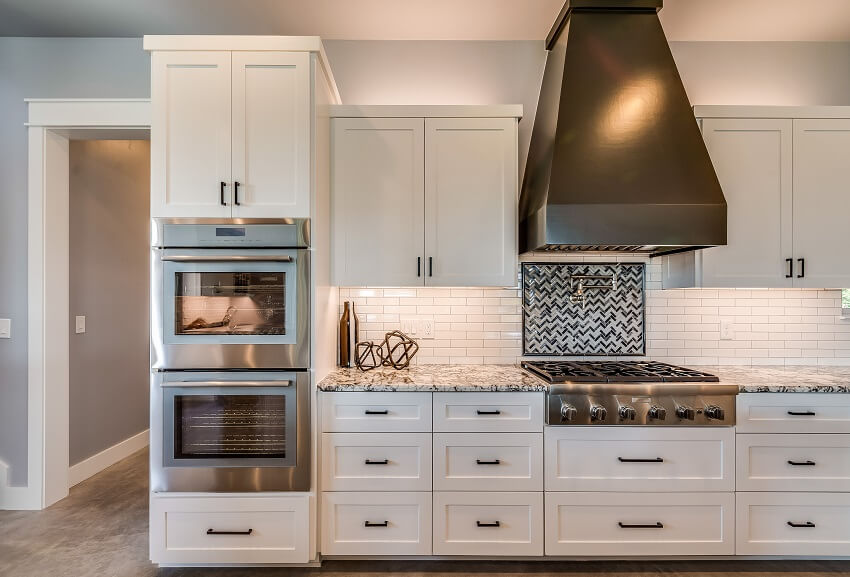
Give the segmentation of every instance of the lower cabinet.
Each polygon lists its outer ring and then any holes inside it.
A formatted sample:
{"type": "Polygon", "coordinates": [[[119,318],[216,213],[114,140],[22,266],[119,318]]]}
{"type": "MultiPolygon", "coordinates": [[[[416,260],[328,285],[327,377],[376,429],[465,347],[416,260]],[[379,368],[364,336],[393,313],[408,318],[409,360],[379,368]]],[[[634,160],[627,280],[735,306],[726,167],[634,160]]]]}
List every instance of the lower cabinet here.
{"type": "Polygon", "coordinates": [[[177,494],[161,495],[152,493],[150,505],[150,558],[156,564],[231,564],[306,563],[310,561],[309,526],[310,495],[272,497],[238,496],[193,496],[177,494]]]}

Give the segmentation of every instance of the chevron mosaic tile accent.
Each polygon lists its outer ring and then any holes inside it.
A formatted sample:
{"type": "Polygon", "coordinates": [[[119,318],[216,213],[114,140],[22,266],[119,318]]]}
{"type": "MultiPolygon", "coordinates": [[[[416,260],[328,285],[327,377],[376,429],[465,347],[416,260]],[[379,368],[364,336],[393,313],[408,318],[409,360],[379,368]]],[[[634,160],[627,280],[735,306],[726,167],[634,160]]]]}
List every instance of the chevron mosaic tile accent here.
{"type": "Polygon", "coordinates": [[[524,355],[644,355],[646,346],[644,326],[645,312],[645,265],[624,263],[607,264],[585,263],[523,263],[522,268],[523,349],[524,355]],[[609,285],[611,281],[604,279],[577,279],[581,276],[615,276],[616,289],[584,289],[584,302],[573,302],[570,297],[577,294],[579,282],[589,285],[609,285]]]}

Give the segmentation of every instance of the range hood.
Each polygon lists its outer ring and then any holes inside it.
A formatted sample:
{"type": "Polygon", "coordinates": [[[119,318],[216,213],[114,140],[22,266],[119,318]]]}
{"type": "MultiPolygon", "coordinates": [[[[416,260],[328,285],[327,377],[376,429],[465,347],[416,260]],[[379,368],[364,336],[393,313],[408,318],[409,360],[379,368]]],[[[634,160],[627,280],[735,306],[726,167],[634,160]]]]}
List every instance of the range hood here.
{"type": "Polygon", "coordinates": [[[543,250],[624,251],[658,255],[726,244],[726,203],[657,15],[663,0],[567,0],[547,39],[547,58],[520,199],[520,252],[543,250]]]}

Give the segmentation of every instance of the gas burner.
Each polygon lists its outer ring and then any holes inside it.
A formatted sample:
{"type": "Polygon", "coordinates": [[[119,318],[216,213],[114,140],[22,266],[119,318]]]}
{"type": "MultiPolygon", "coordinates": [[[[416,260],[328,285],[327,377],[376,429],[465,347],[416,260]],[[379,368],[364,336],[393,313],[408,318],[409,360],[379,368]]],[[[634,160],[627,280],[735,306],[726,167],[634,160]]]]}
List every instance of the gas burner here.
{"type": "Polygon", "coordinates": [[[631,382],[649,383],[654,382],[718,382],[718,377],[705,372],[654,361],[524,361],[521,366],[552,383],[582,382],[586,383],[631,382]]]}

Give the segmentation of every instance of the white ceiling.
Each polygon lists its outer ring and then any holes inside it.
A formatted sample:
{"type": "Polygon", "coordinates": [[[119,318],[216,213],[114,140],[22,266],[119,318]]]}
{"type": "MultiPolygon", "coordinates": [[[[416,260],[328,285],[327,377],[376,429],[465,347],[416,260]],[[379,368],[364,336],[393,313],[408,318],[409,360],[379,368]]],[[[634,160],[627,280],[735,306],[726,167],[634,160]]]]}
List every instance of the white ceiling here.
{"type": "MultiPolygon", "coordinates": [[[[0,36],[63,36],[136,37],[146,34],[241,34],[318,35],[330,39],[404,39],[523,40],[544,38],[564,0],[0,0],[0,36]]],[[[850,41],[850,0],[666,0],[660,18],[670,41],[850,41]]]]}

